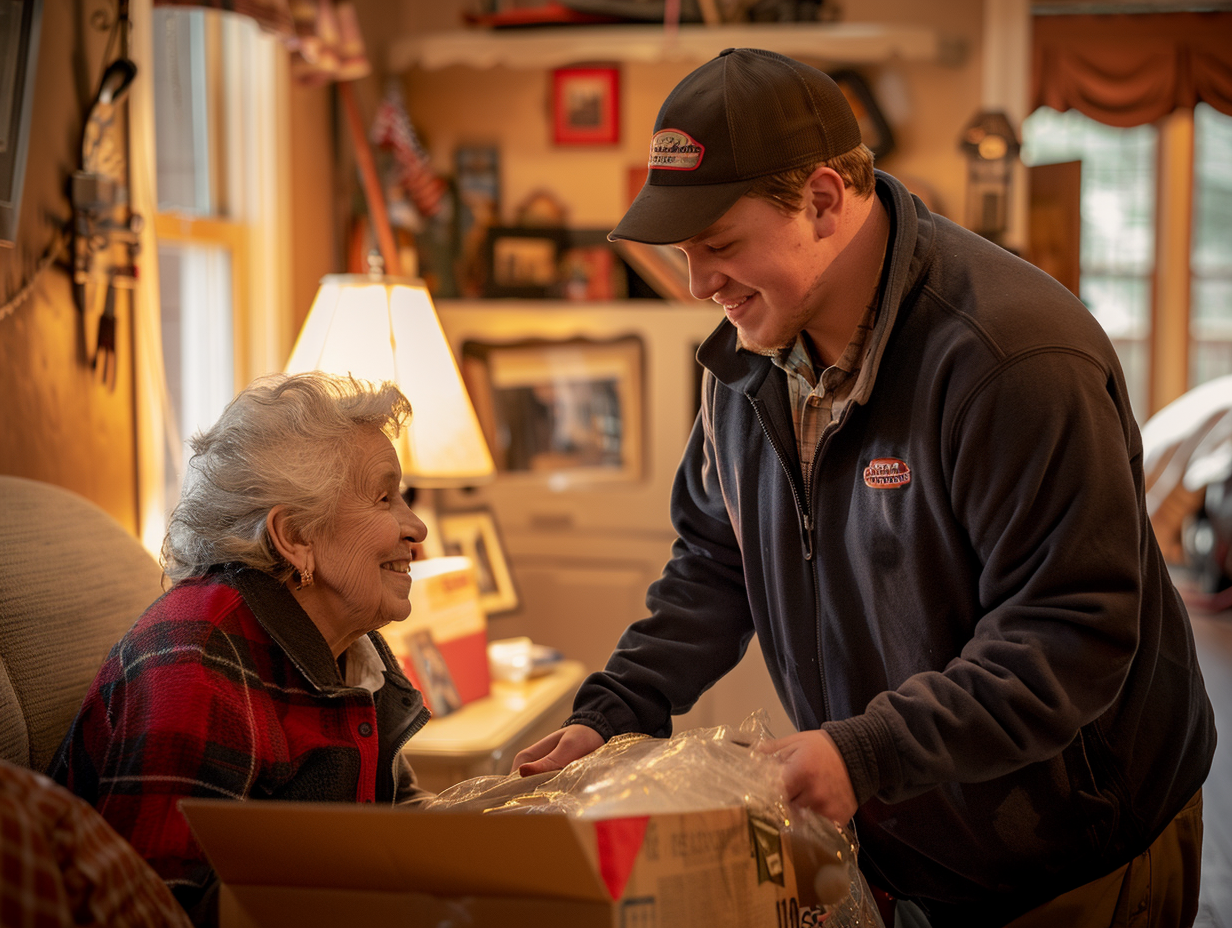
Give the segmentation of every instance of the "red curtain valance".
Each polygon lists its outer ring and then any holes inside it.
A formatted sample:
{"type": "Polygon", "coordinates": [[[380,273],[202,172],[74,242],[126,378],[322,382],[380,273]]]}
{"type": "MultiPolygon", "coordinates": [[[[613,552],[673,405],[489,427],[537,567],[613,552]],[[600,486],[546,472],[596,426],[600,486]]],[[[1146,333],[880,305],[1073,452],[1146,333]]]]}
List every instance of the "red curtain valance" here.
{"type": "Polygon", "coordinates": [[[1031,110],[1046,105],[1061,112],[1073,108],[1100,122],[1119,127],[1130,127],[1153,122],[1180,108],[1204,102],[1232,116],[1232,12],[1184,13],[1096,15],[1055,15],[1034,17],[1031,110]]]}
{"type": "Polygon", "coordinates": [[[354,7],[349,1],[336,3],[331,0],[154,0],[154,5],[204,7],[228,11],[253,18],[265,31],[278,35],[292,52],[293,74],[298,82],[310,84],[352,80],[367,76],[371,71],[354,7]]]}

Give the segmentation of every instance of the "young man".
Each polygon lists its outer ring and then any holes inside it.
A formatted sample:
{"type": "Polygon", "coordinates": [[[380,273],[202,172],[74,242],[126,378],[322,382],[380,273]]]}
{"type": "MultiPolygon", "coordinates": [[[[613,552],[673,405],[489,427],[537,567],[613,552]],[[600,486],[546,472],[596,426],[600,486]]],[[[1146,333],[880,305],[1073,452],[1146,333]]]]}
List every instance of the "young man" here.
{"type": "Polygon", "coordinates": [[[1200,789],[1210,765],[1216,736],[1185,609],[1169,578],[1144,511],[1140,440],[1115,352],[1091,314],[1059,284],[1011,254],[929,211],[891,176],[876,171],[843,95],[825,74],[769,51],[728,50],[684,79],[665,101],[655,126],[648,181],[611,237],[677,245],[689,258],[691,292],[722,304],[727,318],[698,350],[705,370],[701,411],[675,480],[671,513],[679,537],[664,573],[647,595],[651,615],[628,628],[604,671],[585,681],[566,727],[516,758],[524,774],[560,767],[622,731],[668,735],[672,719],[739,661],[754,632],[797,733],[773,743],[794,800],[855,827],[867,879],[939,926],[1113,925],[1150,908],[1159,925],[1191,924],[1195,914],[1201,839],[1200,789]]]}

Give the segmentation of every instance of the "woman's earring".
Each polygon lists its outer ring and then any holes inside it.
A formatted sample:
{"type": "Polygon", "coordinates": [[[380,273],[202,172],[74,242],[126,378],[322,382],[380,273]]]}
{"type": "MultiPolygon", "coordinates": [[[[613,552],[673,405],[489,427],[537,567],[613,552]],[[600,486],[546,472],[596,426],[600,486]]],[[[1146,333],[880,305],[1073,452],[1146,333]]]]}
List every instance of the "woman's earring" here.
{"type": "Polygon", "coordinates": [[[299,575],[299,582],[297,586],[297,590],[302,590],[313,585],[313,572],[310,567],[306,567],[297,571],[299,575]]]}

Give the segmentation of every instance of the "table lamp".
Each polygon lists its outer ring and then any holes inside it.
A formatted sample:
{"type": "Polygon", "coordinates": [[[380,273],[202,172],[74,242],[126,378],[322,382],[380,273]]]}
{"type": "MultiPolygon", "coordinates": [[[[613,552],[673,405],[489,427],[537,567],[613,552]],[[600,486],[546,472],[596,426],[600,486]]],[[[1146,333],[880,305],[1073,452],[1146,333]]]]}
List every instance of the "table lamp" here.
{"type": "Polygon", "coordinates": [[[416,488],[471,487],[491,480],[495,472],[494,462],[430,296],[421,280],[373,274],[331,274],[324,278],[285,368],[288,373],[319,370],[373,382],[394,381],[411,402],[413,412],[408,425],[395,441],[406,486],[416,488]]]}

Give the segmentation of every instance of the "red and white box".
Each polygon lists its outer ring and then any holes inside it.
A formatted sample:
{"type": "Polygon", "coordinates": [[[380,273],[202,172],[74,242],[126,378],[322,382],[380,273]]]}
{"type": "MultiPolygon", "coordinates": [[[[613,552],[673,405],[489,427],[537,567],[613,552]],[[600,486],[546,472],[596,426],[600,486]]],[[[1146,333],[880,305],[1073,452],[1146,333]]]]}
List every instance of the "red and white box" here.
{"type": "Polygon", "coordinates": [[[487,651],[487,620],[480,604],[473,563],[466,556],[433,557],[411,563],[411,614],[405,621],[385,628],[383,633],[411,681],[422,691],[429,708],[437,716],[446,715],[465,704],[488,695],[490,691],[490,675],[487,651]]]}

